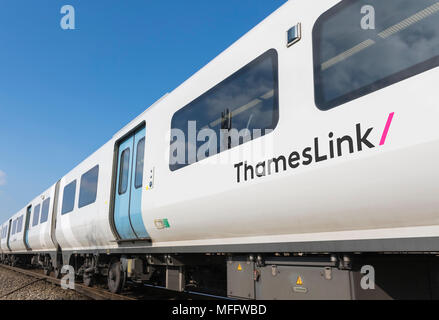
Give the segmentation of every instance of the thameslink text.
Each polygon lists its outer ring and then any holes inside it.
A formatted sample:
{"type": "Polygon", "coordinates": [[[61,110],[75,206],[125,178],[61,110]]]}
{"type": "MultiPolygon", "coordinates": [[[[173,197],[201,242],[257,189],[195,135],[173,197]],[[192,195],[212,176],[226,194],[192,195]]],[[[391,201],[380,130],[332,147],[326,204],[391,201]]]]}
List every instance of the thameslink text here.
{"type": "Polygon", "coordinates": [[[318,137],[315,138],[313,147],[306,147],[300,152],[294,151],[288,156],[281,156],[260,162],[255,166],[249,165],[245,162],[241,162],[234,165],[236,172],[237,182],[247,181],[271,175],[283,171],[287,171],[287,168],[295,169],[301,166],[309,166],[314,162],[316,163],[343,156],[343,148],[347,147],[350,154],[363,151],[364,146],[371,149],[376,147],[367,139],[373,130],[371,127],[363,133],[361,124],[356,124],[356,139],[348,135],[335,139],[332,132],[329,133],[329,154],[321,154],[320,141],[318,137]]]}

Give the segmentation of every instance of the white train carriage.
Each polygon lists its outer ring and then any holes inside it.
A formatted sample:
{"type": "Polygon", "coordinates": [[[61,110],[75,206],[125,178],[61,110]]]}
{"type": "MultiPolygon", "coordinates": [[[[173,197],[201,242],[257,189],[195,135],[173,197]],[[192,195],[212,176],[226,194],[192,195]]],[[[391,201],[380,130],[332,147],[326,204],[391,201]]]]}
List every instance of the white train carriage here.
{"type": "Polygon", "coordinates": [[[53,267],[57,267],[57,259],[58,245],[55,236],[55,221],[54,216],[55,204],[57,201],[58,184],[56,183],[29,203],[28,207],[31,213],[27,218],[25,225],[25,240],[29,250],[32,254],[33,260],[30,262],[41,266],[48,275],[53,267]]]}
{"type": "MultiPolygon", "coordinates": [[[[327,1],[315,3],[304,1],[290,1],[275,13],[143,115],[133,126],[146,122],[144,185],[142,193],[142,217],[153,248],[160,247],[162,251],[223,251],[225,247],[233,251],[271,251],[281,247],[287,251],[429,251],[438,249],[439,223],[438,172],[434,168],[439,156],[437,149],[439,134],[434,121],[439,111],[435,106],[438,96],[434,88],[438,74],[439,36],[434,33],[438,20],[438,1],[392,1],[384,3],[372,1],[377,10],[389,15],[377,20],[376,30],[361,30],[363,1],[327,1]],[[218,136],[222,116],[228,109],[231,120],[231,129],[263,129],[269,133],[233,148],[209,149],[210,137],[204,130],[210,127],[218,136]],[[172,164],[179,145],[164,143],[163,136],[171,127],[185,134],[187,150],[183,149],[185,164],[172,164]],[[290,47],[286,45],[285,32],[298,22],[292,42],[300,40],[290,47]],[[403,38],[425,32],[428,42],[409,40],[403,38]],[[343,85],[340,89],[335,82],[344,75],[352,80],[340,79],[343,85]],[[399,41],[410,41],[402,53],[399,41]],[[191,133],[196,145],[190,155],[191,133]],[[196,123],[194,131],[190,132],[190,121],[196,123]],[[379,59],[383,54],[388,60],[379,59]]],[[[135,239],[133,231],[124,240],[135,239]]]]}
{"type": "Polygon", "coordinates": [[[56,184],[37,197],[29,204],[32,213],[29,217],[27,232],[27,242],[33,253],[56,251],[57,247],[53,233],[54,229],[52,227],[54,223],[54,219],[52,219],[52,214],[54,211],[54,204],[56,200],[56,184]]]}
{"type": "MultiPolygon", "coordinates": [[[[439,111],[435,104],[439,97],[435,85],[439,72],[439,1],[324,0],[313,2],[296,0],[288,2],[187,81],[131,122],[101,148],[60,180],[55,209],[56,225],[55,240],[62,250],[63,264],[72,264],[88,285],[96,273],[107,272],[110,291],[120,291],[126,278],[158,284],[181,291],[198,285],[234,297],[249,299],[382,298],[432,297],[439,293],[431,289],[430,276],[437,274],[439,262],[433,253],[439,252],[439,171],[435,169],[439,158],[439,132],[435,123],[439,111]],[[360,270],[364,264],[373,265],[378,273],[386,274],[377,291],[361,291],[360,270]],[[402,274],[417,271],[418,283],[396,288],[402,274]]],[[[18,243],[12,248],[12,252],[21,251],[18,243]]],[[[11,222],[27,212],[24,208],[11,222]]]]}
{"type": "Polygon", "coordinates": [[[26,216],[31,214],[31,207],[26,207],[22,209],[11,218],[10,221],[11,230],[8,241],[8,245],[12,254],[17,255],[23,254],[27,253],[30,248],[27,243],[25,237],[25,228],[26,216]]]}
{"type": "Polygon", "coordinates": [[[59,187],[59,199],[56,211],[57,216],[56,239],[61,248],[65,251],[91,250],[112,248],[117,246],[112,233],[109,220],[110,194],[113,165],[114,141],[110,141],[60,180],[59,187]]]}
{"type": "Polygon", "coordinates": [[[9,231],[8,227],[8,223],[6,222],[1,225],[1,234],[0,245],[2,253],[4,253],[5,254],[9,252],[9,249],[7,244],[8,236],[9,233],[7,232],[9,231]]]}

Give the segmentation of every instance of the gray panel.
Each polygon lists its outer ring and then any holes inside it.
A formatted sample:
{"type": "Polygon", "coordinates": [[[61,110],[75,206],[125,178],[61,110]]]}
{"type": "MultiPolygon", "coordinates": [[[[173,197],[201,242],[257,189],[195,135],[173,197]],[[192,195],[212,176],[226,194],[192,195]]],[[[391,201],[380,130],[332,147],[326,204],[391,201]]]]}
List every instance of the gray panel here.
{"type": "Polygon", "coordinates": [[[405,253],[412,252],[422,253],[435,252],[439,252],[439,237],[427,237],[429,238],[391,239],[359,240],[327,241],[310,242],[245,244],[229,245],[219,245],[168,247],[152,247],[152,242],[138,242],[132,241],[125,243],[119,243],[119,248],[103,249],[93,249],[75,250],[74,253],[101,253],[106,254],[115,253],[119,254],[130,253],[165,254],[178,253],[242,253],[240,254],[255,253],[296,252],[307,253],[323,253],[372,252],[401,252],[405,253]]]}
{"type": "MultiPolygon", "coordinates": [[[[213,253],[217,252],[228,253],[262,253],[285,252],[317,253],[360,252],[439,252],[439,237],[429,237],[427,238],[406,238],[358,240],[300,242],[270,243],[248,244],[224,245],[218,245],[170,247],[151,247],[153,243],[135,243],[119,244],[121,248],[115,249],[110,249],[111,252],[150,253],[213,253]]],[[[103,253],[107,250],[101,250],[103,253]]]]}
{"type": "Polygon", "coordinates": [[[255,288],[253,276],[254,272],[254,263],[249,261],[241,260],[234,260],[236,261],[229,260],[227,263],[227,295],[230,297],[234,297],[244,299],[255,299],[255,288]]]}
{"type": "Polygon", "coordinates": [[[256,298],[259,300],[271,300],[275,299],[282,300],[314,300],[318,299],[333,300],[351,300],[350,272],[333,268],[315,267],[287,266],[266,266],[259,269],[260,273],[260,278],[256,285],[256,298]]]}
{"type": "Polygon", "coordinates": [[[183,268],[181,267],[174,267],[168,266],[166,272],[166,287],[167,289],[181,292],[184,291],[185,287],[185,283],[184,279],[183,268]]]}

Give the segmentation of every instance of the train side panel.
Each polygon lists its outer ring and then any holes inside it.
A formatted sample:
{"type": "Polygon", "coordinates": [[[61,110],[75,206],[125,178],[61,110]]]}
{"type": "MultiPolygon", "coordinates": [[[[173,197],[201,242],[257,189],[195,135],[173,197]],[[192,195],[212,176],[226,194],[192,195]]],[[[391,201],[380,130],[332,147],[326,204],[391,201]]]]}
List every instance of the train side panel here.
{"type": "Polygon", "coordinates": [[[51,231],[52,233],[52,215],[56,194],[55,195],[56,186],[55,184],[31,202],[32,208],[32,214],[29,221],[28,242],[32,252],[43,252],[56,251],[56,245],[53,241],[51,231]]]}
{"type": "Polygon", "coordinates": [[[27,253],[28,250],[24,241],[24,233],[25,225],[26,211],[28,207],[26,207],[10,218],[12,219],[12,224],[11,233],[9,239],[9,245],[11,252],[15,254],[22,253],[27,253]]]}
{"type": "MultiPolygon", "coordinates": [[[[429,238],[439,237],[439,202],[436,192],[439,186],[439,174],[435,167],[439,157],[439,135],[435,121],[439,112],[435,105],[439,97],[435,85],[439,69],[434,68],[344,104],[328,111],[318,110],[314,100],[313,28],[321,14],[336,5],[339,1],[328,0],[315,3],[303,1],[291,1],[208,65],[180,87],[148,115],[159,120],[150,129],[150,157],[146,157],[145,173],[154,170],[154,188],[143,192],[143,220],[156,246],[189,246],[289,242],[321,242],[341,240],[363,240],[429,238]],[[163,132],[169,132],[174,113],[271,48],[277,49],[279,65],[279,123],[271,134],[173,172],[166,158],[170,146],[163,143],[163,132]],[[269,166],[268,160],[283,158],[278,169],[272,168],[273,173],[247,180],[244,176],[245,167],[269,166]],[[301,21],[303,33],[301,41],[287,49],[285,37],[286,31],[301,21]],[[306,150],[313,160],[308,165],[294,159],[297,153],[301,157],[306,150]],[[222,164],[214,162],[222,156],[230,156],[231,161],[222,164]],[[268,146],[271,150],[267,154],[254,155],[254,150],[262,150],[268,146]],[[169,222],[170,228],[157,227],[156,220],[169,222]],[[241,176],[238,175],[236,164],[241,164],[241,176]]],[[[367,245],[360,249],[368,250],[367,245]]]]}
{"type": "Polygon", "coordinates": [[[110,205],[110,196],[114,147],[114,141],[110,141],[60,180],[58,204],[57,210],[56,239],[63,251],[76,250],[91,250],[101,248],[110,248],[115,246],[114,236],[110,227],[109,211],[110,205]],[[95,179],[91,182],[86,179],[90,175],[97,178],[97,186],[95,179]]]}
{"type": "Polygon", "coordinates": [[[9,251],[9,249],[7,245],[8,231],[8,222],[6,222],[1,226],[2,231],[0,243],[2,252],[4,253],[8,253],[9,251]]]}

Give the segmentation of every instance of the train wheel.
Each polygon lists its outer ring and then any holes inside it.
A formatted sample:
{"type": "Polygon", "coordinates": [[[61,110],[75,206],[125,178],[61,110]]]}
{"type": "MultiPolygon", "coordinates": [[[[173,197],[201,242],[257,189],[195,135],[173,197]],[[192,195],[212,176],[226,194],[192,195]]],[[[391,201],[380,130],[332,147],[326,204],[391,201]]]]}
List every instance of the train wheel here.
{"type": "Polygon", "coordinates": [[[88,287],[92,287],[94,284],[94,276],[90,274],[84,273],[83,277],[83,281],[84,285],[88,287]]]}
{"type": "Polygon", "coordinates": [[[109,290],[113,293],[118,293],[122,290],[124,279],[120,261],[116,261],[111,263],[108,273],[108,278],[107,278],[109,290]]]}

